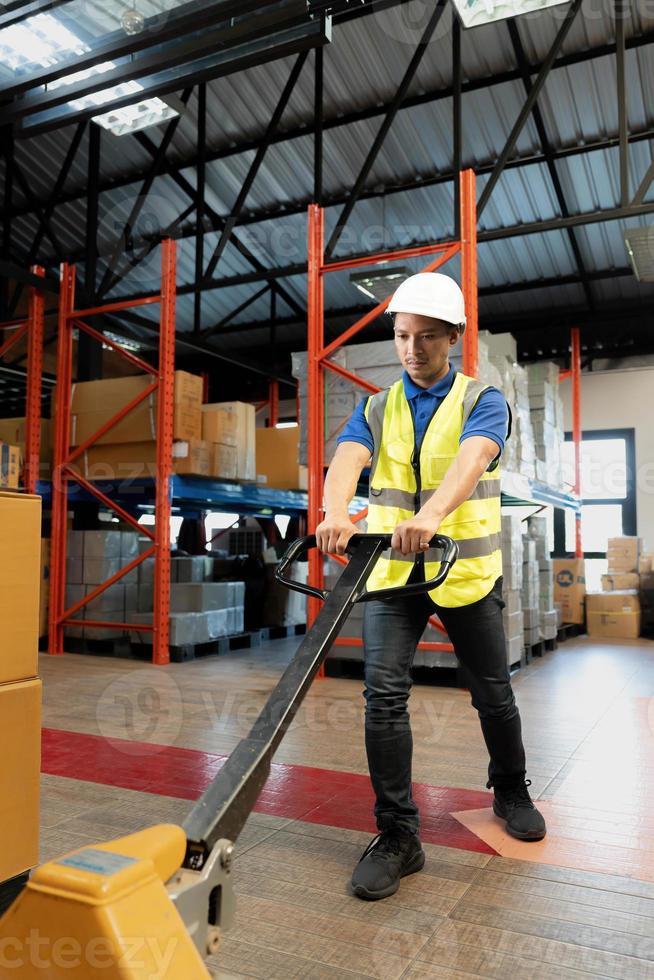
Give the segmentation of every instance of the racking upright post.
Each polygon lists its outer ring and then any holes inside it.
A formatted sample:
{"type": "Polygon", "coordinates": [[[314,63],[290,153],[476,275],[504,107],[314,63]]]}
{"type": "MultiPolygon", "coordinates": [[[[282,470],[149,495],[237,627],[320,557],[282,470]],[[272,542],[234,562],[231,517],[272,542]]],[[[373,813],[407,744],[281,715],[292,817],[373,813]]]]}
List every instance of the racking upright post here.
{"type": "MultiPolygon", "coordinates": [[[[32,284],[29,290],[28,322],[29,326],[27,336],[27,392],[26,405],[24,478],[26,493],[36,494],[40,465],[43,355],[45,298],[42,290],[32,284]]],[[[44,277],[46,269],[35,265],[31,270],[33,274],[44,277]]]]}
{"type": "MultiPolygon", "coordinates": [[[[0,359],[25,336],[27,345],[27,373],[24,476],[23,480],[26,492],[36,494],[39,473],[41,432],[41,419],[42,405],[41,401],[45,300],[43,289],[33,284],[29,287],[27,320],[17,319],[0,323],[0,329],[17,328],[15,333],[0,345],[0,359]]],[[[31,267],[30,271],[33,276],[45,277],[45,268],[36,265],[31,267]]]]}
{"type": "Polygon", "coordinates": [[[172,464],[176,287],[176,257],[174,240],[167,239],[162,242],[162,282],[160,294],[138,300],[118,301],[82,310],[75,309],[75,266],[62,263],[60,273],[56,400],[52,500],[51,586],[50,599],[49,654],[58,655],[64,653],[64,628],[69,624],[153,633],[153,663],[169,663],[170,549],[171,480],[172,464]],[[73,464],[106,433],[156,391],[158,395],[155,507],[155,530],[139,524],[133,515],[82,475],[73,464]],[[72,479],[152,543],[148,548],[78,602],[66,609],[66,578],[68,487],[72,479]],[[97,341],[108,346],[154,380],[107,421],[83,443],[71,450],[70,441],[73,335],[74,328],[85,331],[97,341]],[[73,619],[75,615],[149,557],[155,558],[153,624],[135,624],[73,619]],[[156,368],[97,331],[84,321],[89,316],[160,303],[160,328],[159,361],[156,368]]]}
{"type": "MultiPolygon", "coordinates": [[[[580,328],[574,326],[571,330],[571,369],[572,391],[572,429],[574,449],[574,493],[581,499],[581,443],[582,439],[581,430],[581,359],[580,328]]],[[[578,559],[583,557],[583,551],[581,533],[581,513],[578,509],[575,514],[575,555],[578,559]]]]}
{"type": "MultiPolygon", "coordinates": [[[[330,359],[331,355],[385,311],[391,299],[390,295],[325,347],[324,332],[324,276],[329,273],[396,260],[437,254],[422,271],[435,271],[455,256],[461,254],[461,275],[467,315],[467,327],[463,340],[463,372],[477,376],[477,275],[476,180],[474,171],[468,170],[460,173],[460,214],[461,240],[410,247],[376,254],[324,263],[324,210],[315,203],[308,208],[308,310],[307,355],[308,533],[313,534],[322,517],[324,472],[324,371],[330,370],[371,393],[378,391],[378,387],[363,379],[330,359]]],[[[312,585],[323,588],[323,558],[314,548],[309,555],[309,579],[312,585]]],[[[318,610],[318,599],[308,598],[307,624],[312,625],[318,610]]],[[[419,645],[423,649],[452,651],[450,643],[424,642],[419,645]]],[[[360,645],[361,639],[339,638],[335,645],[360,645]]],[[[444,633],[442,625],[434,618],[433,625],[444,633]]],[[[365,510],[355,516],[354,520],[364,519],[365,510]]]]}

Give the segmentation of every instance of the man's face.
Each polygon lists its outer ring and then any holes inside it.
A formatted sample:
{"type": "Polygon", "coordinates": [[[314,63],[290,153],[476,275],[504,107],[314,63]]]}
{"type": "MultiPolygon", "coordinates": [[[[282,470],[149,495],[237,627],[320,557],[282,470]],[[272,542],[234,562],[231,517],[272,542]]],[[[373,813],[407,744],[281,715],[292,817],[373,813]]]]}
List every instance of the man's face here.
{"type": "Polygon", "coordinates": [[[400,361],[414,383],[422,387],[428,387],[446,375],[448,367],[448,355],[451,347],[455,345],[458,339],[458,329],[443,321],[417,314],[398,313],[395,318],[394,329],[395,345],[400,361]]]}

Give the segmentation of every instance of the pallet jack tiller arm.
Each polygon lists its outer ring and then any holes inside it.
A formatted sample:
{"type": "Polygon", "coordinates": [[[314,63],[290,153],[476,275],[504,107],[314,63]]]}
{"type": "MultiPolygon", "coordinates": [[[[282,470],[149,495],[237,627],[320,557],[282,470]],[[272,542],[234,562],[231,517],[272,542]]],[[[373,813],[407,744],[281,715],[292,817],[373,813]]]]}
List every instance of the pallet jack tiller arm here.
{"type": "MultiPolygon", "coordinates": [[[[438,575],[430,581],[366,593],[366,582],[379,557],[390,547],[390,535],[356,534],[348,544],[349,562],[331,592],[285,578],[286,570],[317,544],[314,536],[302,539],[291,545],[278,566],[276,577],[286,586],[325,601],[322,608],[247,736],[238,744],[181,826],[162,825],[92,848],[87,848],[37,869],[26,888],[0,922],[0,940],[25,936],[36,926],[55,941],[56,934],[70,936],[72,921],[79,936],[105,937],[119,951],[125,935],[169,934],[176,947],[166,978],[189,980],[207,976],[204,957],[218,950],[221,930],[229,928],[234,917],[234,901],[231,879],[233,847],[269,775],[272,758],[340,630],[356,602],[427,592],[444,582],[457,556],[457,546],[451,539],[436,534],[429,547],[441,551],[438,575]],[[73,911],[60,922],[63,898],[68,898],[73,911]],[[119,895],[124,919],[111,913],[119,895]],[[103,902],[107,915],[98,915],[103,902]],[[59,904],[52,902],[53,894],[58,894],[59,904]]],[[[121,969],[102,971],[107,980],[146,978],[148,963],[141,971],[121,969]]],[[[51,978],[87,977],[84,969],[78,974],[68,968],[47,974],[51,978]]],[[[26,980],[44,973],[18,970],[14,975],[26,980]]]]}

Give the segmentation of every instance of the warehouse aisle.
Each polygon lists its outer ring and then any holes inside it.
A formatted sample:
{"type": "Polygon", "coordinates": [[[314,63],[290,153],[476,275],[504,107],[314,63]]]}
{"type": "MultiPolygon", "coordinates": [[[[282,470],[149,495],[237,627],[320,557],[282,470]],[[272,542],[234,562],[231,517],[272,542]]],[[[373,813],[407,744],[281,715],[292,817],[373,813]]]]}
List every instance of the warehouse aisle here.
{"type": "MultiPolygon", "coordinates": [[[[363,903],[347,894],[347,882],[353,866],[374,831],[363,743],[361,681],[330,678],[316,683],[277,754],[273,774],[238,844],[239,921],[225,940],[217,976],[422,978],[478,976],[583,977],[654,977],[654,852],[653,848],[654,644],[644,640],[605,644],[579,638],[516,674],[513,685],[521,708],[533,790],[547,816],[550,832],[544,842],[524,844],[507,837],[489,809],[490,795],[483,787],[484,749],[477,721],[464,690],[416,685],[410,702],[416,743],[414,777],[422,808],[427,864],[424,872],[403,881],[398,894],[381,903],[363,903]]],[[[278,640],[256,650],[160,669],[135,662],[76,656],[40,659],[45,685],[42,859],[161,820],[178,821],[248,728],[297,643],[278,640]]]]}

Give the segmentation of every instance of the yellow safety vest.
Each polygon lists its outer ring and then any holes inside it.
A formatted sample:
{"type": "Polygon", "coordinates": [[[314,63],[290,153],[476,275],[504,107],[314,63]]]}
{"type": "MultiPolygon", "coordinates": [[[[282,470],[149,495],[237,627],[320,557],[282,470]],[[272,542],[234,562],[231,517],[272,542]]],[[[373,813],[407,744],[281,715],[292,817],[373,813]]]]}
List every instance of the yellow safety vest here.
{"type": "MultiPolygon", "coordinates": [[[[431,419],[420,447],[416,447],[413,418],[402,380],[368,399],[365,414],[373,436],[374,448],[370,477],[368,531],[372,533],[392,533],[399,524],[415,515],[440,485],[458,450],[463,427],[480,395],[489,386],[457,372],[451,388],[431,419]]],[[[440,525],[439,532],[456,540],[460,555],[444,584],[428,593],[435,603],[446,607],[459,607],[473,603],[487,595],[502,572],[501,547],[500,467],[484,473],[470,498],[453,511],[440,525]]],[[[417,557],[388,550],[379,560],[368,581],[368,591],[406,585],[417,557]]],[[[433,549],[424,553],[426,579],[436,577],[439,568],[438,551],[433,549]]]]}

